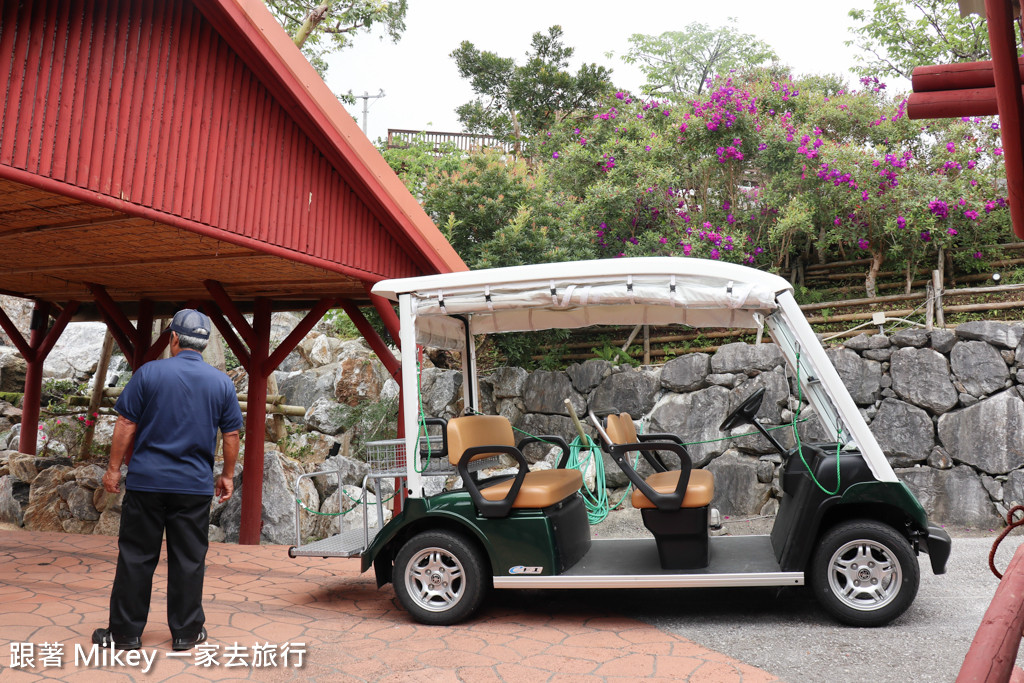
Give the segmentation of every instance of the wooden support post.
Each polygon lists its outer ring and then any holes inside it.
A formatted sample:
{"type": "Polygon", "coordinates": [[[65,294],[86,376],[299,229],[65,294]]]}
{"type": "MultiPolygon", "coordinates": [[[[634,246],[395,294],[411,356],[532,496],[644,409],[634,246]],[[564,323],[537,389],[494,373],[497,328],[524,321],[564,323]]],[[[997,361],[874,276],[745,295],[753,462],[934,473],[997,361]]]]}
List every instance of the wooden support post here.
{"type": "Polygon", "coordinates": [[[27,366],[22,409],[21,429],[19,443],[19,452],[35,455],[37,447],[37,442],[43,367],[45,360],[67,325],[78,306],[78,301],[71,301],[66,305],[57,318],[52,327],[48,327],[51,308],[50,302],[37,302],[33,313],[30,340],[26,343],[13,325],[5,330],[18,348],[22,350],[27,366]]]}
{"type": "MultiPolygon", "coordinates": [[[[239,544],[259,545],[262,527],[262,492],[264,469],[264,442],[266,415],[267,376],[266,367],[269,355],[270,333],[270,300],[262,297],[256,299],[252,327],[250,331],[248,378],[248,402],[245,423],[246,432],[242,484],[242,496],[239,544]]],[[[229,299],[218,303],[222,308],[228,303],[229,309],[224,312],[230,317],[242,317],[229,299]]]]}
{"type": "Polygon", "coordinates": [[[938,327],[943,328],[945,327],[943,303],[943,276],[941,270],[934,270],[933,275],[932,286],[935,308],[936,323],[938,327]]]}
{"type": "Polygon", "coordinates": [[[94,376],[94,385],[89,404],[87,415],[87,420],[93,423],[86,426],[81,446],[80,457],[84,459],[89,455],[95,434],[96,419],[102,402],[106,377],[113,348],[114,341],[109,329],[107,329],[101,349],[100,356],[94,376]]]}
{"type": "Polygon", "coordinates": [[[926,314],[925,329],[930,332],[934,328],[935,308],[935,295],[934,288],[932,283],[926,283],[926,314]]]}
{"type": "Polygon", "coordinates": [[[643,329],[644,335],[643,348],[644,354],[643,359],[644,365],[650,365],[651,360],[650,337],[650,329],[649,325],[644,325],[643,329]]]}

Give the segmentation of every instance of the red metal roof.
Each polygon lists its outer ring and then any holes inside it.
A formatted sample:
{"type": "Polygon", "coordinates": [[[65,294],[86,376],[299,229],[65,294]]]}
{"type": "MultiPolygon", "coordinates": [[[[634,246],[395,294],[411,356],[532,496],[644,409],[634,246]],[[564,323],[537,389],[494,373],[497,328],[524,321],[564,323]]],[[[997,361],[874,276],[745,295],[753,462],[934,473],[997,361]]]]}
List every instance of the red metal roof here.
{"type": "Polygon", "coordinates": [[[220,279],[232,295],[294,298],[333,294],[366,297],[362,285],[382,279],[465,269],[465,265],[259,0],[125,0],[109,3],[92,0],[29,0],[2,4],[0,26],[0,249],[11,255],[0,270],[0,291],[53,301],[88,300],[87,283],[101,284],[118,300],[179,300],[203,294],[202,279],[220,279]]]}

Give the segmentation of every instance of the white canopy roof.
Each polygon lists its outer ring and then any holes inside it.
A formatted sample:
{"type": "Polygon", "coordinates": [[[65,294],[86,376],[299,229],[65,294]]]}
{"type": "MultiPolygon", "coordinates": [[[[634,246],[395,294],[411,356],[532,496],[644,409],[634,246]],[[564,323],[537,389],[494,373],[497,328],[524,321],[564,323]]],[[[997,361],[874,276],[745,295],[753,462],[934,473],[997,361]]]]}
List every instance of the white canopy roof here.
{"type": "Polygon", "coordinates": [[[471,316],[472,334],[581,327],[604,324],[684,324],[695,327],[760,327],[759,319],[776,309],[776,295],[792,288],[785,279],[741,265],[691,258],[647,257],[542,264],[443,274],[378,282],[372,292],[396,301],[404,294],[412,295],[412,310],[416,318],[417,342],[444,348],[461,348],[465,332],[450,316],[471,316]]]}

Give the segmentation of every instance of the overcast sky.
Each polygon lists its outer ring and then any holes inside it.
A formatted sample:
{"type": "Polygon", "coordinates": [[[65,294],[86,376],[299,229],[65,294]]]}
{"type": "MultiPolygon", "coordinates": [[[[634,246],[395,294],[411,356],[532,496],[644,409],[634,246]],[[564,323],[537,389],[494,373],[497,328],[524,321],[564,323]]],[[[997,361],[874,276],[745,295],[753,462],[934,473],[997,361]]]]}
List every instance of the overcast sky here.
{"type": "MultiPolygon", "coordinates": [[[[848,10],[872,7],[872,0],[790,0],[775,3],[758,0],[699,2],[692,0],[651,0],[611,3],[570,0],[519,0],[507,3],[493,3],[476,0],[410,0],[406,21],[407,29],[397,45],[373,35],[360,36],[352,47],[331,57],[326,81],[333,91],[375,95],[383,88],[386,97],[369,100],[368,133],[371,140],[386,137],[387,128],[444,131],[461,131],[454,109],[474,97],[466,81],[460,78],[450,54],[464,39],[473,42],[475,47],[523,62],[532,34],[557,23],[563,27],[565,44],[576,49],[572,66],[574,72],[582,62],[596,62],[613,70],[612,80],[618,88],[637,89],[644,81],[638,70],[623,63],[618,57],[628,49],[628,37],[635,32],[654,35],[682,29],[694,20],[717,26],[725,24],[730,16],[737,18],[739,31],[753,34],[772,46],[785,64],[792,66],[797,73],[848,73],[854,51],[842,43],[850,38],[848,10]],[[611,50],[616,57],[604,56],[611,50]]],[[[362,123],[362,98],[349,111],[362,123]]]]}

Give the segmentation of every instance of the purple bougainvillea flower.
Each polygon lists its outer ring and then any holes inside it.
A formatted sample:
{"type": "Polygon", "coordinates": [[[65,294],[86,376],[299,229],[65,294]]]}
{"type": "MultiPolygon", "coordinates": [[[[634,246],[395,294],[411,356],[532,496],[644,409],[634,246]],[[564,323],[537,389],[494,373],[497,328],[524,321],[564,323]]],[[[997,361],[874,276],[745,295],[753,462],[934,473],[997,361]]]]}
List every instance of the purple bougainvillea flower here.
{"type": "Polygon", "coordinates": [[[858,247],[862,250],[866,250],[869,248],[870,244],[869,240],[865,239],[866,238],[862,238],[858,240],[858,247]]]}

